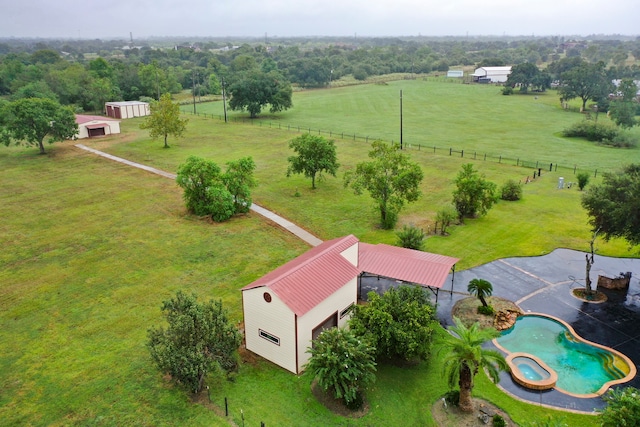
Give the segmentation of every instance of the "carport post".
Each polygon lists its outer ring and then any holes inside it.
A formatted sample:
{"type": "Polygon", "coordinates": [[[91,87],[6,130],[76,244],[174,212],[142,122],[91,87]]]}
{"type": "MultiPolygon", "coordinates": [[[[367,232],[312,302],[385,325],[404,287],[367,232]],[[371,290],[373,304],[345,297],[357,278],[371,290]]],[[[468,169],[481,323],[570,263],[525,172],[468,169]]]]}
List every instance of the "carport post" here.
{"type": "Polygon", "coordinates": [[[452,297],[453,292],[453,288],[455,275],[455,263],[452,268],[452,276],[451,289],[450,294],[452,297]]]}

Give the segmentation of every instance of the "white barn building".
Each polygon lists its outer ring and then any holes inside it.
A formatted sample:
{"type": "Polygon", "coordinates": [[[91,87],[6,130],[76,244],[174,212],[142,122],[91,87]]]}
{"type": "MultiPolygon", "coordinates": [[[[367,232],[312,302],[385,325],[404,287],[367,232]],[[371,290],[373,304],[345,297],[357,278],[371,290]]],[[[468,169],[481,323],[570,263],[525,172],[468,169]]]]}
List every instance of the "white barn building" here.
{"type": "Polygon", "coordinates": [[[75,137],[75,139],[91,138],[91,137],[111,135],[120,133],[120,125],[119,121],[114,119],[100,116],[84,115],[76,115],[76,121],[79,129],[78,133],[75,137]]]}
{"type": "Polygon", "coordinates": [[[396,279],[429,287],[437,294],[458,259],[381,244],[375,245],[360,243],[354,235],[326,241],[243,288],[242,294],[246,348],[295,374],[300,374],[311,356],[306,351],[321,332],[328,328],[346,326],[350,316],[351,308],[357,303],[359,280],[363,273],[396,279]]]}
{"type": "Polygon", "coordinates": [[[105,102],[105,111],[107,116],[119,119],[124,119],[150,115],[150,108],[149,103],[140,101],[124,101],[120,102],[105,102]]]}
{"type": "Polygon", "coordinates": [[[474,82],[485,83],[503,83],[507,81],[508,77],[511,73],[512,67],[510,66],[504,66],[500,67],[481,67],[476,69],[472,75],[474,82]]]}

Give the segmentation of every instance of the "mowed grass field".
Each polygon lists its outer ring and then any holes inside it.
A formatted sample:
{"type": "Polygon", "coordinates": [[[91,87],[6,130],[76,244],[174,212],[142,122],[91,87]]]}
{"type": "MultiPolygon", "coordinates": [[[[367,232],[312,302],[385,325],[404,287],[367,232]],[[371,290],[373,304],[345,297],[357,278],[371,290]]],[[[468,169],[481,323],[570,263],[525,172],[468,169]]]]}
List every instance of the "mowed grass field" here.
{"type": "MultiPolygon", "coordinates": [[[[170,180],[96,157],[64,143],[48,147],[49,155],[38,156],[35,149],[7,148],[0,149],[0,216],[0,244],[4,249],[0,255],[0,425],[227,425],[226,421],[202,405],[196,404],[159,374],[151,362],[145,345],[147,328],[161,321],[160,304],[180,290],[194,291],[202,298],[222,299],[234,322],[242,322],[240,288],[308,249],[303,243],[252,213],[218,225],[187,215],[179,188],[170,180]]],[[[122,135],[82,142],[111,153],[173,172],[191,154],[211,158],[220,164],[250,154],[256,162],[258,183],[253,200],[301,225],[324,240],[352,233],[364,241],[395,243],[395,232],[377,229],[378,217],[368,196],[356,196],[342,186],[342,173],[366,158],[369,146],[362,141],[336,140],[341,168],[338,178],[327,177],[314,192],[304,177],[285,178],[288,141],[297,133],[248,124],[225,124],[221,121],[192,116],[185,139],[170,140],[171,149],[162,149],[162,142],[150,140],[138,127],[140,119],[122,121],[122,135]]],[[[234,383],[212,376],[209,381],[212,401],[221,408],[228,396],[232,420],[238,425],[299,425],[434,425],[428,409],[446,390],[439,359],[408,369],[380,366],[376,384],[369,394],[370,414],[359,420],[347,420],[333,415],[316,402],[309,389],[310,378],[296,377],[266,362],[244,363],[234,383]]],[[[505,256],[544,254],[557,247],[587,249],[590,235],[577,189],[556,190],[558,173],[552,172],[525,186],[524,200],[511,203],[501,202],[486,216],[452,228],[450,237],[432,236],[427,241],[427,250],[461,258],[460,269],[505,256]]],[[[412,149],[408,153],[424,168],[423,197],[401,214],[401,224],[414,223],[426,228],[432,224],[437,210],[449,204],[455,175],[466,160],[412,149]]],[[[542,418],[551,411],[511,399],[482,377],[475,393],[504,407],[515,421],[524,422],[542,418]]],[[[531,175],[531,169],[475,160],[476,168],[498,183],[531,175]]],[[[598,253],[616,256],[637,256],[622,241],[598,242],[598,253]]],[[[570,414],[566,418],[573,425],[597,425],[594,417],[570,414]]],[[[620,164],[637,157],[637,150],[617,151],[620,164]]],[[[298,95],[326,97],[325,91],[314,91],[298,95]]],[[[336,107],[335,124],[344,123],[336,107]]],[[[362,97],[362,105],[376,97],[362,97]]],[[[461,137],[469,130],[459,128],[461,137]]]]}

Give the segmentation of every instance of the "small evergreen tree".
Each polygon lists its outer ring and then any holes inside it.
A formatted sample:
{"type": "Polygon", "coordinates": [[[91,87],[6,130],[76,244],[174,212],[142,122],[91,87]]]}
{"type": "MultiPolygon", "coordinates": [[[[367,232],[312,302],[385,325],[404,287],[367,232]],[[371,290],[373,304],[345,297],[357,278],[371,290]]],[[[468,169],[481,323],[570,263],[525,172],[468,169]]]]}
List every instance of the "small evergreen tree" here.
{"type": "Polygon", "coordinates": [[[350,330],[339,328],[332,328],[322,332],[314,342],[312,347],[307,350],[311,357],[305,368],[307,374],[317,379],[319,386],[326,392],[330,392],[335,398],[340,399],[351,409],[358,409],[363,403],[362,391],[375,380],[376,365],[374,357],[376,349],[365,340],[358,337],[350,330]]]}
{"type": "Polygon", "coordinates": [[[502,186],[501,191],[501,199],[508,201],[516,201],[522,199],[522,185],[514,180],[510,179],[502,186]]]}
{"type": "Polygon", "coordinates": [[[456,210],[452,207],[448,207],[438,211],[436,215],[436,223],[440,225],[441,235],[445,235],[448,228],[453,222],[457,218],[457,214],[456,210]]]}
{"type": "Polygon", "coordinates": [[[419,228],[414,225],[404,225],[402,230],[396,233],[398,240],[398,245],[404,248],[418,250],[422,250],[424,242],[426,236],[423,230],[419,228]]]}
{"type": "Polygon", "coordinates": [[[588,183],[590,178],[590,174],[587,172],[578,172],[576,176],[579,189],[581,191],[585,188],[588,183]]]}
{"type": "Polygon", "coordinates": [[[465,217],[474,217],[477,215],[485,215],[492,206],[497,201],[496,188],[496,184],[485,179],[473,168],[473,164],[464,164],[455,181],[456,189],[453,194],[453,202],[461,220],[465,217]]]}
{"type": "Polygon", "coordinates": [[[171,375],[172,379],[190,391],[196,393],[202,390],[206,375],[214,370],[219,368],[229,373],[237,368],[237,350],[243,338],[237,328],[230,323],[220,301],[210,301],[206,303],[198,303],[196,295],[188,295],[179,291],[174,298],[163,302],[162,309],[168,324],[167,328],[153,327],[148,330],[148,347],[152,358],[161,372],[171,375]]]}

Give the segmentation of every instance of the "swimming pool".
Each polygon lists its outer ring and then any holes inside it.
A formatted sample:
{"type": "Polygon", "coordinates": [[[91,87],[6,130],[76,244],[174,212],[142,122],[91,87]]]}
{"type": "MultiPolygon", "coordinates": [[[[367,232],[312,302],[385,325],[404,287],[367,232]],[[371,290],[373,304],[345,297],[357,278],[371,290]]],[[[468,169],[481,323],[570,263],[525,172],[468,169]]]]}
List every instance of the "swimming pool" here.
{"type": "Polygon", "coordinates": [[[557,373],[558,377],[555,388],[564,392],[582,397],[589,397],[602,394],[612,385],[632,380],[636,373],[635,365],[624,355],[612,349],[585,340],[576,334],[570,326],[559,319],[539,314],[528,314],[519,317],[513,327],[503,332],[502,336],[493,341],[496,345],[509,353],[519,352],[536,356],[557,373]]]}

